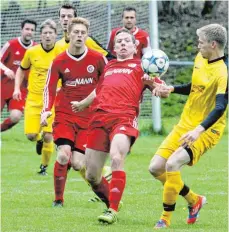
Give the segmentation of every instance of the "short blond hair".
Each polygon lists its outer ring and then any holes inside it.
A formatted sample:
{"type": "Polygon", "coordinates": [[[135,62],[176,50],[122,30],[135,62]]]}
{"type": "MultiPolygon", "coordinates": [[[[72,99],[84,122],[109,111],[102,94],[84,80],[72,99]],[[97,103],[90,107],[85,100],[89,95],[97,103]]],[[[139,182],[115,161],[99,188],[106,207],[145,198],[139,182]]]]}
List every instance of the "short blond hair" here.
{"type": "Polygon", "coordinates": [[[136,40],[134,36],[128,29],[124,28],[123,28],[119,30],[118,30],[115,35],[114,41],[116,42],[116,38],[118,34],[122,33],[126,33],[130,35],[133,43],[135,44],[136,42],[136,40]]]}
{"type": "Polygon", "coordinates": [[[71,32],[73,26],[77,24],[81,24],[85,26],[87,28],[87,32],[89,31],[90,23],[87,19],[80,17],[76,17],[75,19],[74,17],[68,25],[68,33],[71,32]]]}
{"type": "Polygon", "coordinates": [[[47,19],[41,23],[40,29],[40,33],[42,33],[43,28],[47,26],[48,26],[55,31],[56,34],[57,32],[57,26],[54,20],[50,19],[47,19]]]}
{"type": "Polygon", "coordinates": [[[216,41],[218,44],[220,48],[224,49],[226,45],[227,41],[227,32],[226,28],[221,25],[217,24],[210,24],[205,26],[204,26],[198,29],[197,30],[196,32],[198,36],[201,35],[205,36],[208,42],[216,41]]]}

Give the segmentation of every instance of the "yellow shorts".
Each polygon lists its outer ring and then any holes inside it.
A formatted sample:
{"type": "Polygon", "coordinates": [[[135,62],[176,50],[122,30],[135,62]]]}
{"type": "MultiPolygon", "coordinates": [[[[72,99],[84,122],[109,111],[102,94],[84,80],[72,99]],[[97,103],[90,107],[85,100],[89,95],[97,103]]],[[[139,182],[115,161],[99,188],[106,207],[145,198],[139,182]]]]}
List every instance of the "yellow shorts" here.
{"type": "Polygon", "coordinates": [[[41,131],[46,132],[52,132],[52,124],[54,120],[54,109],[52,109],[52,114],[48,119],[48,126],[44,127],[41,127],[40,122],[41,113],[43,106],[43,96],[32,94],[28,94],[26,101],[24,112],[24,133],[27,134],[37,134],[41,132],[41,131]]]}
{"type": "MultiPolygon", "coordinates": [[[[201,135],[190,147],[191,150],[193,154],[193,159],[189,164],[189,165],[193,165],[197,163],[202,155],[209,149],[211,148],[218,143],[223,133],[216,133],[213,129],[209,128],[208,130],[201,134],[201,135]]],[[[179,140],[183,134],[184,134],[191,130],[189,130],[184,128],[177,125],[174,128],[162,143],[158,149],[155,154],[167,159],[179,148],[181,144],[179,140]]]]}

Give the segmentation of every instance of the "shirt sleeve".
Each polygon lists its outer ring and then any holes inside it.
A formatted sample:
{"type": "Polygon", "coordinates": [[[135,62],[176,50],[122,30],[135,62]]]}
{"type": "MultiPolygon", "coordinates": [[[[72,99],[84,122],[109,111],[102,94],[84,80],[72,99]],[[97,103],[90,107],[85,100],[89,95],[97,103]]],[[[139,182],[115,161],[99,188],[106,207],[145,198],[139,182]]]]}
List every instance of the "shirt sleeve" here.
{"type": "Polygon", "coordinates": [[[28,49],[25,53],[25,54],[21,62],[20,67],[24,70],[25,70],[29,69],[31,65],[30,54],[30,49],[28,49]]]}
{"type": "Polygon", "coordinates": [[[144,54],[148,51],[151,50],[150,39],[148,33],[143,44],[142,53],[143,54],[144,54]]]}
{"type": "Polygon", "coordinates": [[[44,102],[44,106],[42,112],[51,111],[53,105],[55,100],[56,94],[57,84],[60,77],[60,74],[58,70],[58,64],[54,62],[54,63],[51,64],[47,74],[46,84],[45,85],[43,95],[44,102]]]}
{"type": "Polygon", "coordinates": [[[104,55],[105,56],[106,56],[108,52],[97,42],[90,37],[88,37],[88,39],[86,41],[86,46],[91,49],[96,51],[104,55]]]}
{"type": "Polygon", "coordinates": [[[228,98],[225,96],[228,96],[228,84],[227,77],[220,77],[218,82],[218,86],[216,94],[216,101],[215,108],[211,111],[207,117],[201,124],[205,129],[206,130],[214,124],[223,114],[226,109],[228,102],[228,98]]]}
{"type": "Polygon", "coordinates": [[[8,58],[9,60],[10,54],[10,43],[8,42],[6,43],[5,43],[3,47],[1,49],[0,58],[2,63],[4,64],[5,63],[8,58]]]}
{"type": "Polygon", "coordinates": [[[191,83],[187,83],[189,84],[176,85],[172,87],[174,87],[174,91],[171,93],[175,93],[183,95],[189,95],[191,91],[191,83]]]}

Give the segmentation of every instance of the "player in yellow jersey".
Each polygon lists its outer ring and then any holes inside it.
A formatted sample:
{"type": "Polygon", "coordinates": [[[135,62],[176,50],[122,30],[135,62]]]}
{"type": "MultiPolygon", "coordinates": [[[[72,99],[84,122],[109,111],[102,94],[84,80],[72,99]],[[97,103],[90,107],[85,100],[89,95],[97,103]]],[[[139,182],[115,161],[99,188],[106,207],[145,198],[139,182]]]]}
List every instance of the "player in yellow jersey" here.
{"type": "MultiPolygon", "coordinates": [[[[60,8],[58,13],[60,24],[62,28],[64,35],[64,36],[61,40],[57,41],[56,46],[60,47],[60,49],[65,50],[69,47],[69,42],[70,42],[67,30],[68,26],[68,24],[73,18],[77,17],[77,11],[75,7],[71,4],[67,3],[64,3],[60,8]]],[[[110,55],[112,54],[110,53],[94,40],[90,37],[88,36],[86,43],[85,43],[87,47],[96,51],[104,55],[107,59],[111,59],[115,56],[110,55]]],[[[103,175],[109,182],[111,178],[111,169],[108,165],[103,168],[103,175]]],[[[88,200],[91,202],[102,201],[96,196],[88,200]]],[[[81,176],[85,179],[85,170],[81,170],[83,171],[80,171],[81,176]]]]}
{"type": "Polygon", "coordinates": [[[196,164],[204,153],[218,143],[223,133],[226,122],[226,109],[228,101],[227,78],[227,68],[224,62],[224,51],[227,41],[227,32],[225,28],[218,24],[210,24],[197,29],[198,41],[198,46],[199,52],[195,60],[191,83],[178,86],[165,86],[155,89],[153,93],[157,96],[165,95],[171,92],[180,94],[189,95],[179,122],[159,147],[151,161],[149,169],[153,176],[164,184],[163,199],[163,204],[164,210],[159,221],[156,224],[155,229],[167,228],[170,225],[172,212],[175,210],[175,206],[178,195],[184,196],[188,203],[189,214],[187,220],[188,225],[196,222],[200,210],[206,202],[206,197],[196,194],[185,185],[181,177],[181,168],[185,165],[192,165],[196,164]]]}
{"type": "MultiPolygon", "coordinates": [[[[67,27],[70,20],[71,20],[75,17],[77,17],[77,12],[76,8],[72,5],[68,3],[64,3],[60,8],[58,13],[60,24],[64,33],[64,37],[60,40],[56,42],[57,46],[60,46],[63,50],[63,51],[67,49],[69,46],[69,39],[67,31],[67,27]]],[[[109,59],[113,58],[114,56],[111,55],[106,49],[102,47],[102,45],[97,42],[94,38],[90,37],[88,37],[86,41],[86,45],[87,47],[100,53],[107,57],[109,59]]]]}
{"type": "MultiPolygon", "coordinates": [[[[20,86],[24,78],[25,71],[29,69],[30,71],[28,79],[28,93],[26,101],[25,110],[24,131],[27,137],[31,141],[37,141],[41,139],[39,135],[41,131],[40,120],[40,116],[43,106],[43,92],[46,81],[47,72],[49,67],[53,60],[61,51],[55,44],[57,33],[56,23],[52,19],[47,19],[41,24],[40,31],[41,39],[41,43],[35,46],[28,49],[25,54],[20,66],[16,72],[14,93],[13,94],[13,98],[19,100],[21,97],[20,86]]],[[[46,170],[53,152],[52,124],[54,116],[54,114],[48,119],[48,126],[42,128],[43,134],[42,132],[43,144],[41,152],[42,157],[39,174],[46,175],[46,170]]]]}

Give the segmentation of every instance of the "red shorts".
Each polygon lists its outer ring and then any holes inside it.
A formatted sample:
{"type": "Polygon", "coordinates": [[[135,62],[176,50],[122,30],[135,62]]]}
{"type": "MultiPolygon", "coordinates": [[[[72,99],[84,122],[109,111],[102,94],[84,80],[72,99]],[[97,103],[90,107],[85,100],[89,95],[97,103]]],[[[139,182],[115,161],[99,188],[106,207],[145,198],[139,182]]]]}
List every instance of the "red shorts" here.
{"type": "Polygon", "coordinates": [[[58,146],[58,139],[60,142],[60,139],[66,139],[72,141],[75,149],[80,151],[83,152],[85,151],[87,138],[87,129],[85,128],[80,127],[80,123],[78,123],[74,122],[74,118],[68,117],[67,118],[66,115],[60,120],[56,120],[56,117],[53,125],[53,133],[54,141],[58,146]]]}
{"type": "Polygon", "coordinates": [[[139,132],[137,128],[137,118],[138,117],[124,114],[115,114],[102,111],[97,111],[89,123],[88,135],[87,140],[87,148],[91,149],[105,152],[109,152],[110,148],[110,144],[113,138],[116,134],[123,134],[127,135],[131,137],[131,145],[133,145],[135,141],[139,134],[139,132]]]}
{"type": "Polygon", "coordinates": [[[23,112],[24,110],[25,102],[27,94],[27,90],[25,89],[21,91],[22,99],[23,100],[18,101],[13,99],[12,96],[13,92],[10,97],[8,96],[6,96],[10,94],[6,93],[8,94],[6,95],[3,90],[1,93],[1,112],[6,104],[7,104],[7,107],[8,111],[14,110],[15,109],[23,112]]]}

